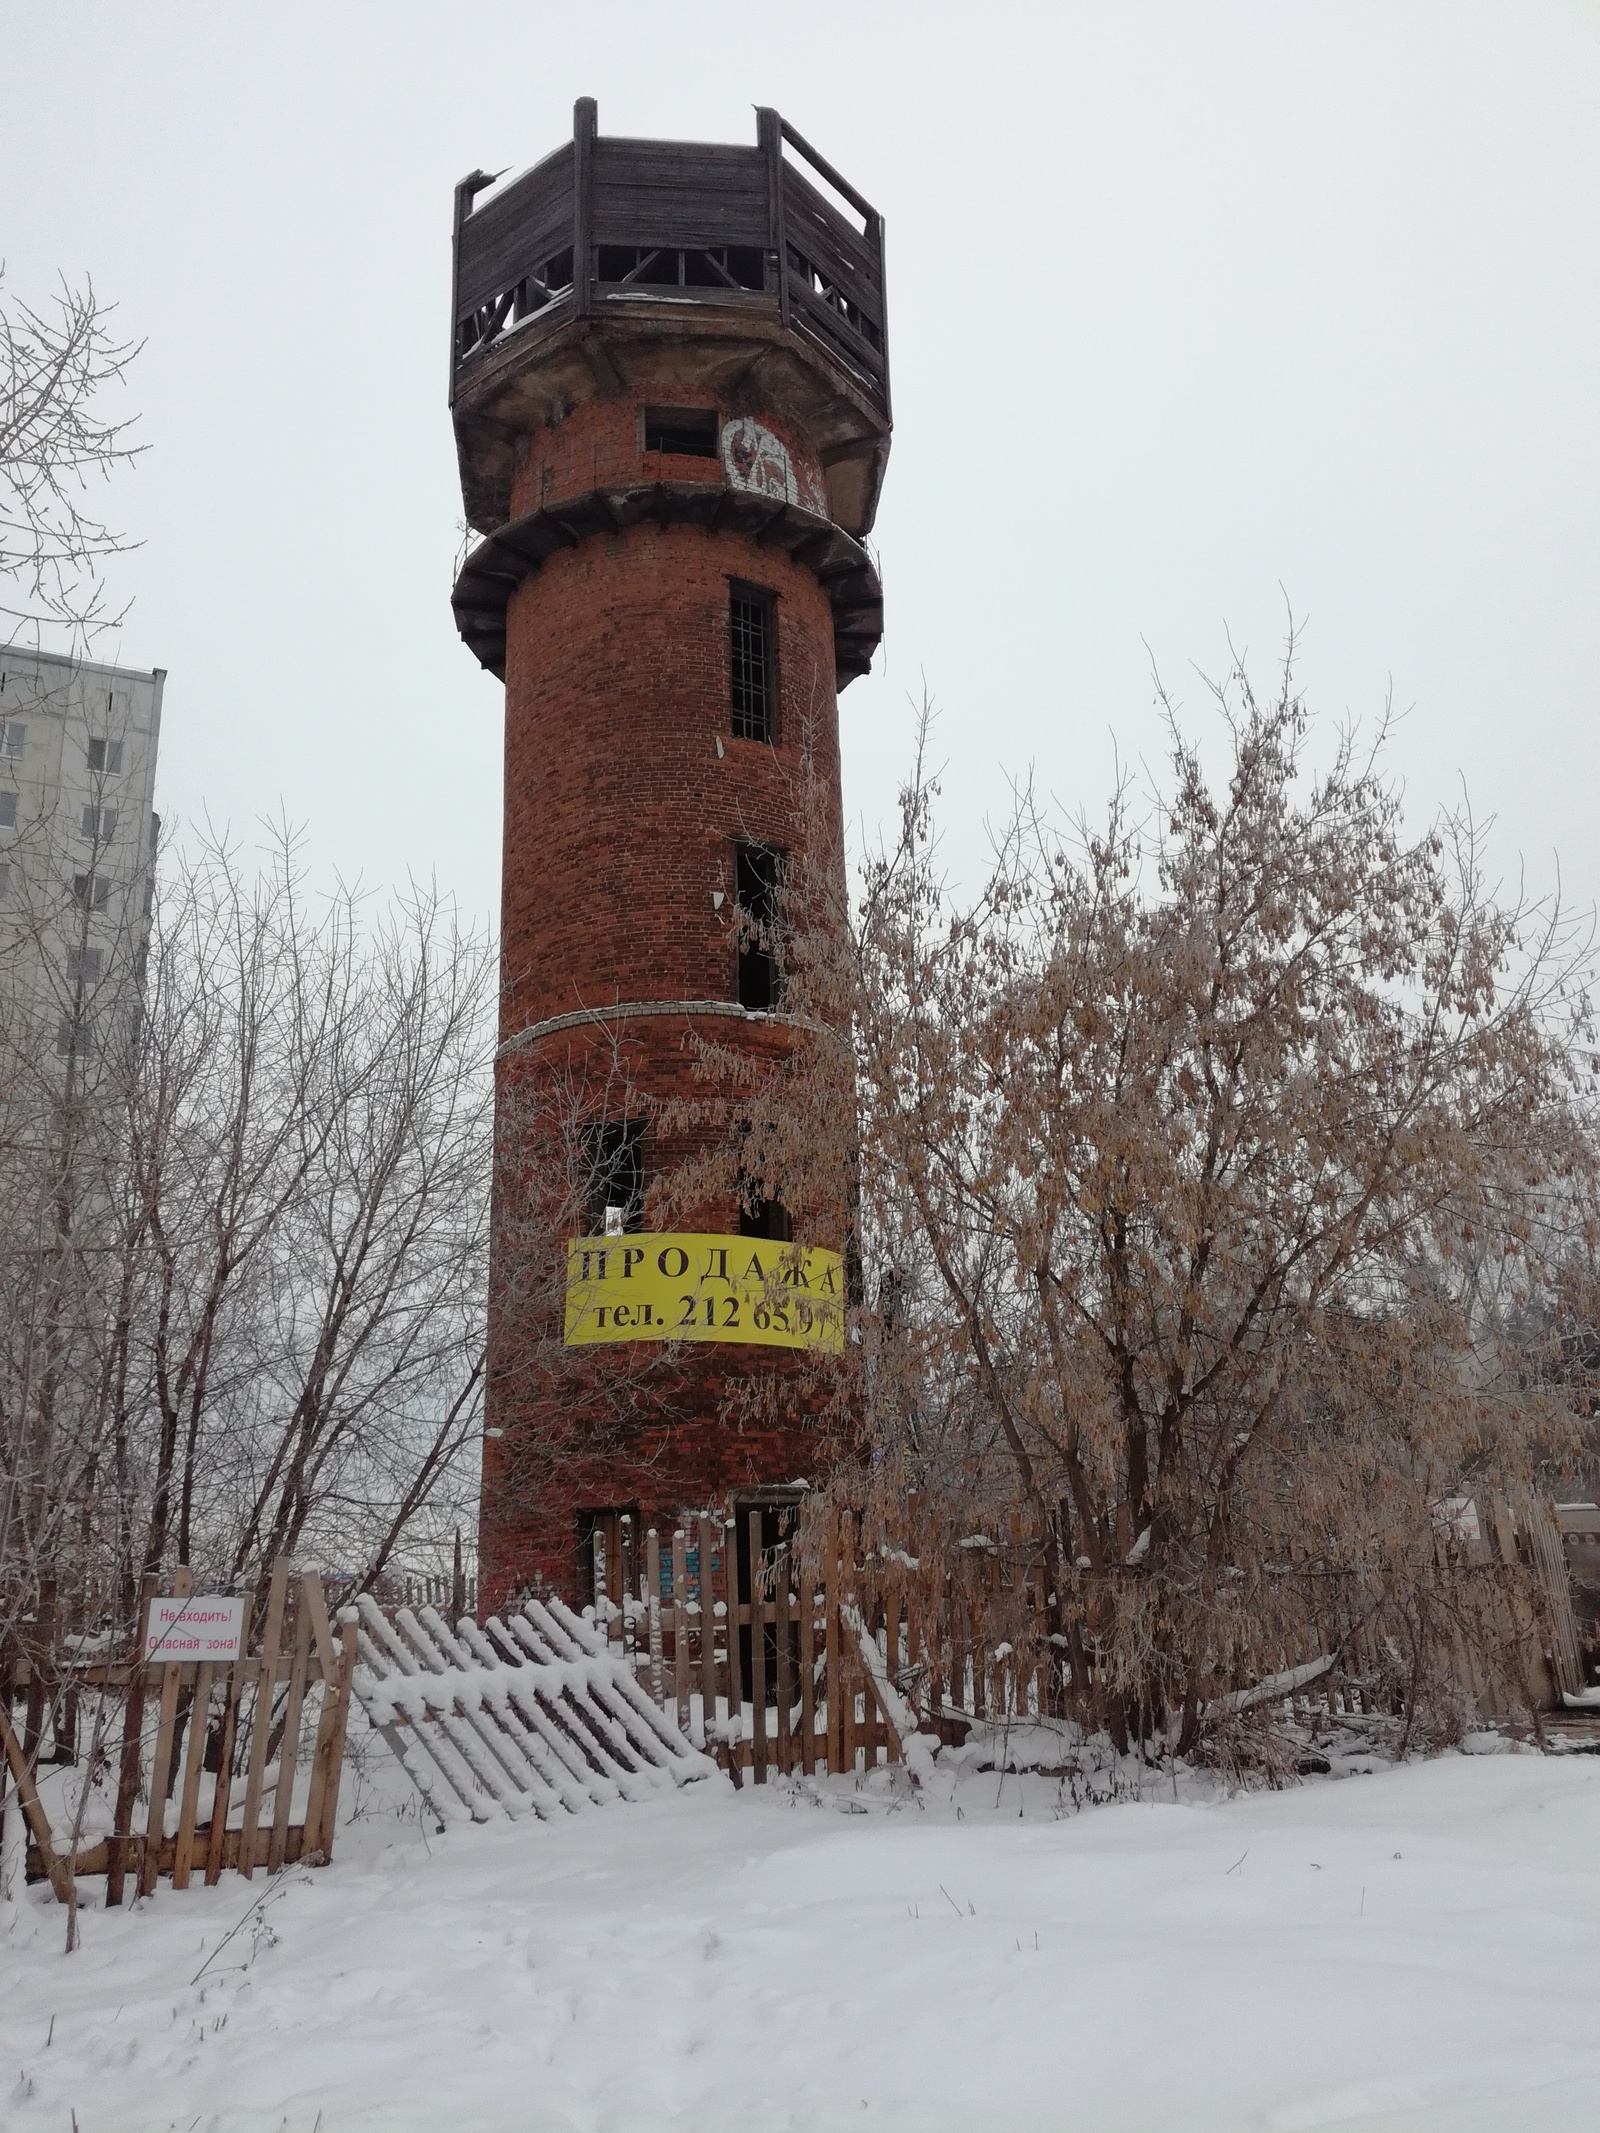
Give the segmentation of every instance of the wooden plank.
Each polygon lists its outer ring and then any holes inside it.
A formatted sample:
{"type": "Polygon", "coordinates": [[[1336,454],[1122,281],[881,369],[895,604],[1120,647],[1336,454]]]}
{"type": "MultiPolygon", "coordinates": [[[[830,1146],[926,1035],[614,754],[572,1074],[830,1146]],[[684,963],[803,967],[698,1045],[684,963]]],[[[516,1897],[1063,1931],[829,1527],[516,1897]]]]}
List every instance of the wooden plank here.
{"type": "Polygon", "coordinates": [[[339,1651],[331,1632],[320,1576],[314,1573],[306,1573],[302,1580],[302,1604],[309,1610],[316,1652],[323,1682],[332,1685],[339,1662],[339,1651]]]}
{"type": "Polygon", "coordinates": [[[210,1690],[214,1673],[213,1664],[205,1661],[198,1666],[191,1704],[178,1829],[175,1841],[172,1875],[174,1890],[188,1887],[193,1859],[198,1793],[207,1728],[210,1690]]]}
{"type": "Polygon", "coordinates": [[[735,1776],[747,1764],[749,1744],[743,1723],[743,1686],[740,1608],[738,1597],[737,1532],[736,1514],[732,1514],[725,1532],[723,1564],[727,1630],[729,1715],[735,1737],[730,1741],[730,1768],[735,1776]]]}
{"type": "Polygon", "coordinates": [[[320,1852],[324,1863],[331,1859],[336,1830],[337,1808],[352,1691],[351,1684],[358,1650],[358,1625],[352,1617],[341,1624],[341,1654],[335,1690],[335,1712],[328,1743],[327,1775],[322,1795],[319,1820],[310,1849],[320,1852]]]}
{"type": "Polygon", "coordinates": [[[311,1641],[311,1619],[303,1595],[304,1578],[297,1611],[295,1645],[279,1752],[279,1774],[267,1860],[268,1873],[277,1873],[282,1868],[297,1764],[301,1717],[311,1641]]]}
{"type": "Polygon", "coordinates": [[[758,1508],[748,1514],[750,1561],[751,1688],[752,1716],[752,1760],[755,1783],[767,1783],[768,1737],[766,1693],[767,1678],[765,1632],[767,1609],[762,1594],[762,1514],[758,1508]]]}
{"type": "Polygon", "coordinates": [[[799,1661],[801,1680],[801,1769],[807,1776],[815,1774],[818,1759],[815,1734],[814,1623],[816,1597],[813,1578],[802,1571],[799,1580],[799,1661]]]}
{"type": "Polygon", "coordinates": [[[659,1707],[664,1703],[664,1683],[663,1636],[660,1579],[661,1558],[657,1531],[653,1526],[647,1533],[646,1560],[647,1608],[649,1635],[649,1657],[652,1701],[659,1707]]]}
{"type": "MultiPolygon", "coordinates": [[[[137,1885],[140,1896],[147,1896],[155,1890],[163,1839],[168,1780],[182,1665],[175,1663],[162,1667],[158,1730],[152,1769],[145,1845],[137,1885]]],[[[183,1601],[192,1593],[192,1572],[182,1565],[174,1572],[172,1597],[183,1601]]]]}
{"type": "Polygon", "coordinates": [[[825,1613],[824,1617],[826,1717],[827,1721],[827,1765],[829,1774],[837,1774],[843,1767],[843,1716],[844,1686],[840,1662],[838,1611],[840,1596],[838,1586],[839,1519],[830,1511],[825,1524],[825,1613]]]}
{"type": "Polygon", "coordinates": [[[697,1522],[700,1654],[704,1752],[715,1756],[716,1682],[714,1595],[711,1575],[713,1522],[703,1515],[697,1522]]]}
{"type": "Polygon", "coordinates": [[[220,1745],[219,1765],[213,1799],[206,1855],[205,1882],[207,1886],[216,1885],[224,1862],[225,1841],[232,1781],[232,1769],[238,1705],[242,1678],[247,1668],[243,1655],[229,1668],[220,1745]]]}
{"type": "MultiPolygon", "coordinates": [[[[94,1876],[106,1872],[110,1845],[104,1839],[78,1854],[77,1869],[80,1876],[94,1876]]],[[[285,1864],[292,1864],[303,1858],[316,1864],[316,1852],[305,1841],[305,1829],[300,1825],[291,1824],[287,1834],[285,1864]]],[[[218,1872],[238,1865],[240,1830],[226,1831],[218,1872]]],[[[177,1841],[174,1836],[163,1840],[158,1872],[170,1876],[175,1869],[177,1841]]],[[[35,1879],[46,1873],[46,1864],[35,1843],[29,1841],[28,1878],[35,1879]]]]}
{"type": "Polygon", "coordinates": [[[326,1857],[322,1835],[326,1829],[330,1846],[341,1768],[349,1689],[350,1665],[347,1654],[355,1649],[355,1624],[346,1624],[341,1631],[341,1641],[331,1679],[325,1682],[313,1757],[312,1780],[306,1810],[306,1827],[311,1833],[307,1852],[320,1852],[326,1857]]]}
{"type": "Polygon", "coordinates": [[[775,1565],[775,1588],[774,1611],[776,1647],[777,1753],[778,1768],[786,1775],[793,1769],[794,1761],[791,1720],[792,1693],[790,1582],[792,1571],[792,1550],[788,1540],[780,1540],[775,1565]]]}
{"type": "Polygon", "coordinates": [[[245,1879],[252,1879],[257,1856],[256,1834],[270,1729],[271,1705],[280,1659],[279,1650],[289,1570],[288,1559],[280,1558],[274,1562],[270,1576],[268,1606],[256,1679],[256,1692],[252,1715],[251,1753],[243,1822],[244,1837],[239,1849],[239,1870],[245,1879]]]}
{"type": "Polygon", "coordinates": [[[689,1732],[690,1660],[687,1609],[688,1591],[687,1568],[687,1538],[685,1530],[680,1527],[674,1530],[672,1543],[673,1633],[673,1668],[675,1704],[679,1731],[687,1738],[689,1732]]]}

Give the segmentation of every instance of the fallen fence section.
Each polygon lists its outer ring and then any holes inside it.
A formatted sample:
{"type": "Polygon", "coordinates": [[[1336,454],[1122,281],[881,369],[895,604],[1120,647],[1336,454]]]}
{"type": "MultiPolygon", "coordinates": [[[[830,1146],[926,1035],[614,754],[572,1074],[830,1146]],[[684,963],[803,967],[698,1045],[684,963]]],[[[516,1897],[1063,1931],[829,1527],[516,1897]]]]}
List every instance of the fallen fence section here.
{"type": "Polygon", "coordinates": [[[555,1599],[529,1599],[509,1618],[490,1617],[481,1628],[468,1617],[453,1631],[434,1608],[400,1609],[391,1623],[369,1597],[358,1602],[358,1658],[352,1687],[374,1729],[385,1738],[441,1824],[532,1816],[548,1820],[620,1799],[631,1800],[716,1775],[716,1762],[695,1750],[640,1688],[629,1665],[609,1655],[605,1638],[555,1599]]]}

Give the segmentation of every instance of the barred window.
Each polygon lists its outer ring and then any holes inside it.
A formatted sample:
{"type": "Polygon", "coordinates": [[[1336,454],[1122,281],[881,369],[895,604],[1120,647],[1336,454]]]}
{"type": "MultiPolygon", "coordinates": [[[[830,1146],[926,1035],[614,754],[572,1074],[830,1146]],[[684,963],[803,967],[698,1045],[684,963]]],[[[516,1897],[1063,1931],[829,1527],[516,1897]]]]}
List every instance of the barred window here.
{"type": "Polygon", "coordinates": [[[766,743],[776,740],[776,705],[773,595],[758,588],[734,584],[730,596],[731,703],[733,736],[766,743]]]}

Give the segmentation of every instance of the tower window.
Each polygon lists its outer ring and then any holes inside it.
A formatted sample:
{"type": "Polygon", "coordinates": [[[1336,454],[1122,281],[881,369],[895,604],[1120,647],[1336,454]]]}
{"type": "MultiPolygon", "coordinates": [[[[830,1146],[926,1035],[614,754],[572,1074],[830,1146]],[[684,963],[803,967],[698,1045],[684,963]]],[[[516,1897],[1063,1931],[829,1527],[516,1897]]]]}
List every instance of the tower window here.
{"type": "Polygon", "coordinates": [[[644,450],[650,452],[715,459],[718,454],[718,426],[716,410],[658,408],[644,409],[644,450]]]}
{"type": "Polygon", "coordinates": [[[590,1128],[586,1136],[588,1162],[587,1215],[589,1236],[640,1231],[643,1225],[644,1178],[643,1142],[644,1124],[642,1120],[603,1121],[590,1128]]]}
{"type": "Polygon", "coordinates": [[[769,847],[743,843],[735,845],[735,898],[738,923],[738,1003],[746,1009],[765,1013],[780,1005],[782,987],[780,927],[781,916],[782,854],[769,847]]]}
{"type": "Polygon", "coordinates": [[[730,654],[732,730],[735,737],[770,743],[776,739],[776,692],[774,602],[772,594],[759,588],[735,584],[730,591],[730,654]]]}

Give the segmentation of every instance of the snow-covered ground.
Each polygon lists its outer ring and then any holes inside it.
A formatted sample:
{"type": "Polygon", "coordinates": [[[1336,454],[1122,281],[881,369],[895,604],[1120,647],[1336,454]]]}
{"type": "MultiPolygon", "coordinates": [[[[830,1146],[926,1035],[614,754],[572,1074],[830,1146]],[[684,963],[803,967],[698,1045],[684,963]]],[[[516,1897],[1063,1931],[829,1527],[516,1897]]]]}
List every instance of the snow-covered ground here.
{"type": "Polygon", "coordinates": [[[1240,2129],[1559,2129],[1600,2126],[1600,1758],[1458,1756],[1224,1801],[1155,1796],[1075,1813],[1049,1779],[970,1773],[931,1806],[871,1789],[708,1786],[551,1825],[501,1825],[437,1835],[368,1785],[331,1869],[159,1896],[131,1912],[86,1914],[82,1952],[60,1956],[61,1914],[35,1889],[0,1948],[0,2121],[11,2133],[165,2127],[247,2133],[589,2129],[897,2129],[975,2133],[1240,2129]]]}

